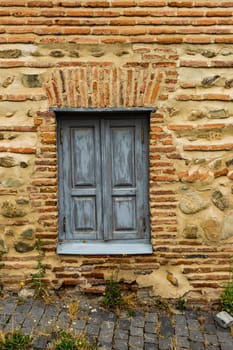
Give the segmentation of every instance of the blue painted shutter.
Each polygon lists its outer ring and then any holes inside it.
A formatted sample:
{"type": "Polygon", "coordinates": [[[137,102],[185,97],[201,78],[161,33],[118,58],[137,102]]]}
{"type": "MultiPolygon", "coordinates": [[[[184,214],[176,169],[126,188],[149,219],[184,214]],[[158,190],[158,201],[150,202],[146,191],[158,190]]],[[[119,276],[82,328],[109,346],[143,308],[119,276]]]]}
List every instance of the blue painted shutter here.
{"type": "Polygon", "coordinates": [[[148,150],[146,141],[147,129],[146,119],[140,118],[133,118],[123,119],[115,118],[107,119],[102,116],[101,118],[85,119],[87,118],[63,119],[59,123],[62,131],[62,137],[60,149],[60,164],[61,168],[60,189],[60,203],[61,207],[59,240],[87,243],[88,241],[111,242],[148,240],[149,236],[148,196],[147,189],[148,173],[147,154],[148,150]]]}
{"type": "Polygon", "coordinates": [[[80,120],[72,122],[63,121],[62,129],[63,131],[63,161],[64,183],[64,219],[66,224],[63,227],[65,239],[81,239],[88,240],[101,238],[102,216],[101,172],[100,155],[100,129],[98,120],[80,120]]]}
{"type": "Polygon", "coordinates": [[[104,184],[103,188],[104,214],[104,234],[105,240],[126,240],[140,238],[144,238],[144,218],[143,195],[143,169],[142,146],[141,135],[142,129],[141,120],[116,120],[106,120],[104,124],[105,137],[104,150],[104,159],[103,178],[104,184]]]}

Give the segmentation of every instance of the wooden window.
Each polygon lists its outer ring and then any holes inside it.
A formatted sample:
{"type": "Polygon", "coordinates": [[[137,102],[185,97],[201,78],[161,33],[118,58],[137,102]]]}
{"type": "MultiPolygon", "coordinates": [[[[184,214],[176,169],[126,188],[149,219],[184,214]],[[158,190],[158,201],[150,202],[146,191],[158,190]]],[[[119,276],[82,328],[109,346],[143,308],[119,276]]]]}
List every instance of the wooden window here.
{"type": "Polygon", "coordinates": [[[151,253],[148,201],[148,114],[127,112],[123,113],[67,113],[58,113],[59,164],[59,239],[57,250],[61,254],[144,254],[151,253]]]}

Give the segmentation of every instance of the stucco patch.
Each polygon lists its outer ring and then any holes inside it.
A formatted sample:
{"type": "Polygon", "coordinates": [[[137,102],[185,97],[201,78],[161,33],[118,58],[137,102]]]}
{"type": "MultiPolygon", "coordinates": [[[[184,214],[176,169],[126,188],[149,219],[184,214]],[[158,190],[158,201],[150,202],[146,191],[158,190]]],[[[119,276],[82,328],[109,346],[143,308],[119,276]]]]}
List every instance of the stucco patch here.
{"type": "Polygon", "coordinates": [[[148,275],[142,276],[137,277],[136,281],[140,288],[151,287],[151,296],[161,296],[165,298],[178,298],[182,296],[186,293],[192,290],[192,288],[187,279],[182,273],[180,267],[172,266],[164,266],[148,275]],[[177,280],[178,286],[173,285],[167,278],[168,271],[173,274],[173,275],[177,280]]]}
{"type": "Polygon", "coordinates": [[[223,224],[223,239],[227,239],[233,236],[233,211],[231,211],[225,218],[223,224]]]}

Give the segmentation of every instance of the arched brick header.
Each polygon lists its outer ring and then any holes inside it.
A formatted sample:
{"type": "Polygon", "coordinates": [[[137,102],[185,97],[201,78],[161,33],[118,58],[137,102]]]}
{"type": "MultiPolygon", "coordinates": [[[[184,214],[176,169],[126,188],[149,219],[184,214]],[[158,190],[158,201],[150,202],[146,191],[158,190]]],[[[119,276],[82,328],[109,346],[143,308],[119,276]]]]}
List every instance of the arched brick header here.
{"type": "Polygon", "coordinates": [[[125,67],[117,67],[110,63],[106,62],[101,64],[94,63],[94,64],[86,63],[76,67],[62,69],[62,68],[54,70],[45,85],[50,107],[56,107],[61,108],[65,107],[76,108],[137,107],[155,107],[156,98],[159,90],[161,79],[161,75],[150,70],[147,64],[140,64],[135,63],[135,66],[125,67]]]}

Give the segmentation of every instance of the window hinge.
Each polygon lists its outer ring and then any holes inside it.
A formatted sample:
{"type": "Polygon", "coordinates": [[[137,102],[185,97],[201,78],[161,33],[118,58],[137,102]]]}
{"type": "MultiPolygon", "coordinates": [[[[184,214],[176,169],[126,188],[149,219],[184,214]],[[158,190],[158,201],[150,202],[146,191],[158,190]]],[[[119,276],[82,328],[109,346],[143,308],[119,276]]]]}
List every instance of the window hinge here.
{"type": "Polygon", "coordinates": [[[66,217],[63,217],[63,231],[65,234],[66,230],[66,217]]]}
{"type": "Polygon", "coordinates": [[[141,131],[141,143],[144,144],[144,129],[142,126],[141,131]]]}
{"type": "Polygon", "coordinates": [[[63,144],[63,130],[64,129],[60,128],[60,144],[63,144]]]}
{"type": "Polygon", "coordinates": [[[146,217],[143,217],[143,230],[145,233],[147,228],[146,223],[146,217]]]}

